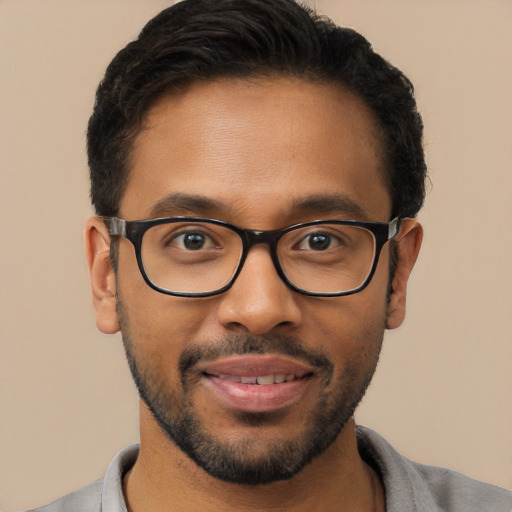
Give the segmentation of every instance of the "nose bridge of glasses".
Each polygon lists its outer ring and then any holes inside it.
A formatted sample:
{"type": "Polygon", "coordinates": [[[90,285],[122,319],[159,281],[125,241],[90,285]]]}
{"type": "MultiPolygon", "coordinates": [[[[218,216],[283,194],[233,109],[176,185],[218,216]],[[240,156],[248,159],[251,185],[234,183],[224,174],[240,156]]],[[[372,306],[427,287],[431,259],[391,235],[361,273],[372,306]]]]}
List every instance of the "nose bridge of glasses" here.
{"type": "Polygon", "coordinates": [[[237,273],[242,271],[242,268],[247,268],[247,260],[251,259],[250,255],[253,246],[259,246],[264,251],[258,250],[259,255],[253,255],[255,258],[252,264],[253,272],[256,271],[256,275],[261,279],[263,268],[270,270],[269,262],[273,266],[276,273],[274,278],[278,278],[286,283],[277,254],[277,243],[282,234],[282,230],[260,230],[242,229],[243,248],[243,255],[239,263],[239,269],[237,273]],[[265,261],[259,258],[267,258],[270,257],[270,261],[265,261]],[[267,246],[267,249],[260,246],[267,246]]]}
{"type": "Polygon", "coordinates": [[[277,245],[277,241],[281,234],[281,230],[255,230],[245,229],[243,230],[245,237],[244,241],[245,251],[244,249],[245,256],[242,260],[242,264],[252,247],[256,245],[264,245],[268,246],[270,254],[269,254],[275,268],[279,275],[281,275],[280,266],[278,259],[276,247],[277,245]]]}
{"type": "Polygon", "coordinates": [[[252,229],[244,229],[245,239],[245,249],[246,253],[255,245],[261,244],[269,246],[271,257],[275,262],[275,249],[277,240],[281,234],[281,230],[276,229],[267,231],[264,231],[252,229]]]}
{"type": "Polygon", "coordinates": [[[257,230],[253,230],[246,229],[244,232],[246,236],[246,246],[248,251],[253,245],[261,244],[268,245],[271,249],[280,233],[280,230],[269,230],[265,231],[257,230]]]}

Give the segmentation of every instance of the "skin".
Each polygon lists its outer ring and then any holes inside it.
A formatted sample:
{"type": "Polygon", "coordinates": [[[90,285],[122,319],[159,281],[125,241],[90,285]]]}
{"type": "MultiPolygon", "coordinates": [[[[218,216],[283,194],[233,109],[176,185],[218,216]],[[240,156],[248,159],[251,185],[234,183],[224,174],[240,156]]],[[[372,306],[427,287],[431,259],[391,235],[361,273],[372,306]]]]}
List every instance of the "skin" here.
{"type": "MultiPolygon", "coordinates": [[[[225,79],[191,86],[185,93],[161,98],[148,113],[145,129],[136,137],[130,177],[117,216],[129,220],[175,215],[211,216],[251,229],[274,229],[318,218],[340,218],[386,222],[390,220],[391,202],[381,163],[379,143],[371,113],[357,97],[336,86],[284,78],[249,80],[225,79]],[[167,207],[161,200],[175,193],[200,195],[217,202],[211,211],[167,207]],[[295,208],[300,201],[319,196],[349,198],[351,206],[333,209],[295,208]]],[[[192,346],[209,346],[226,337],[243,334],[264,338],[281,335],[299,339],[306,350],[322,351],[334,367],[329,385],[320,385],[320,379],[311,379],[298,399],[270,421],[254,426],[242,421],[197,378],[186,400],[209,434],[227,443],[252,442],[249,457],[265,457],[275,439],[285,442],[301,438],[320,400],[333,405],[336,390],[343,386],[348,366],[356,369],[352,386],[360,386],[376,365],[385,328],[397,328],[404,319],[407,281],[421,245],[422,227],[413,219],[405,220],[396,241],[398,259],[391,295],[387,297],[389,274],[389,243],[384,247],[371,285],[358,294],[336,298],[311,298],[292,291],[278,278],[265,245],[253,247],[234,286],[222,295],[201,299],[179,298],[158,293],[147,286],[138,270],[132,245],[122,238],[119,243],[119,264],[117,280],[108,259],[110,239],[100,218],[91,218],[86,227],[86,244],[98,329],[107,334],[121,330],[116,301],[122,299],[123,330],[141,366],[176,398],[175,410],[185,403],[177,369],[180,353],[192,346]]],[[[353,418],[348,420],[332,444],[291,479],[258,486],[240,485],[217,480],[200,468],[165,435],[144,402],[140,405],[141,453],[124,484],[129,510],[247,511],[256,510],[336,510],[359,511],[384,510],[384,492],[374,473],[358,455],[353,418]]]]}

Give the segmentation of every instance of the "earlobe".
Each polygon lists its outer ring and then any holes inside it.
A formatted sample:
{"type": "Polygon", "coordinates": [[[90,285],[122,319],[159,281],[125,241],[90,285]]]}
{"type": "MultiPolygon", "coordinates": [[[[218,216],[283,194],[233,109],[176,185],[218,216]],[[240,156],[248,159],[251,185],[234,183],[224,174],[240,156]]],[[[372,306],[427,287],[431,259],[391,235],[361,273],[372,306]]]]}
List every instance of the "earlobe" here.
{"type": "Polygon", "coordinates": [[[417,258],[420,249],[423,236],[423,229],[420,223],[414,219],[403,219],[399,234],[394,241],[396,253],[396,269],[392,281],[391,291],[388,302],[387,311],[387,319],[386,328],[391,329],[399,327],[405,319],[407,286],[408,280],[417,258]]]}
{"type": "Polygon", "coordinates": [[[86,222],[85,237],[85,247],[94,305],[96,313],[96,323],[99,330],[106,334],[112,334],[118,332],[120,328],[118,320],[116,307],[117,303],[116,290],[116,276],[110,260],[110,237],[107,229],[102,219],[98,217],[92,217],[86,222]]]}

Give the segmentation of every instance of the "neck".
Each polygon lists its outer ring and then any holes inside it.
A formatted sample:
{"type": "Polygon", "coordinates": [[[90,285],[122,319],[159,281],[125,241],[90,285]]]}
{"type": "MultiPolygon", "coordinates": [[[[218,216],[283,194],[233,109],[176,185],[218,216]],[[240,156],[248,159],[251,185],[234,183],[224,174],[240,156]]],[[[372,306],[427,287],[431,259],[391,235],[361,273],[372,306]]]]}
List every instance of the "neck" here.
{"type": "Polygon", "coordinates": [[[291,479],[264,485],[255,486],[234,484],[221,481],[211,476],[201,469],[167,438],[158,426],[149,412],[141,406],[141,448],[138,460],[124,480],[124,492],[129,512],[143,512],[149,510],[157,512],[220,510],[224,512],[251,512],[264,510],[297,512],[319,510],[371,512],[384,510],[384,494],[377,475],[362,460],[357,450],[354,420],[347,422],[334,443],[322,454],[291,479]]]}

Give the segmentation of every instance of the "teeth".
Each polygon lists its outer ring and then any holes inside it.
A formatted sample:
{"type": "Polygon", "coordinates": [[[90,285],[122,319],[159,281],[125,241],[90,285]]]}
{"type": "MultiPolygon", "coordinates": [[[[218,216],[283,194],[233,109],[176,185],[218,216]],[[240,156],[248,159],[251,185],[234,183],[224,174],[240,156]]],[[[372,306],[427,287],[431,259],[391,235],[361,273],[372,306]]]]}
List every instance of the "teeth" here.
{"type": "Polygon", "coordinates": [[[226,375],[222,374],[217,376],[218,378],[235,382],[246,384],[251,384],[266,385],[279,384],[285,382],[290,382],[296,379],[301,379],[304,375],[303,371],[296,374],[272,374],[264,376],[245,376],[239,377],[231,375],[226,375]]]}
{"type": "Polygon", "coordinates": [[[258,376],[257,379],[257,383],[260,385],[270,385],[275,383],[274,375],[270,375],[266,376],[258,376]]]}

